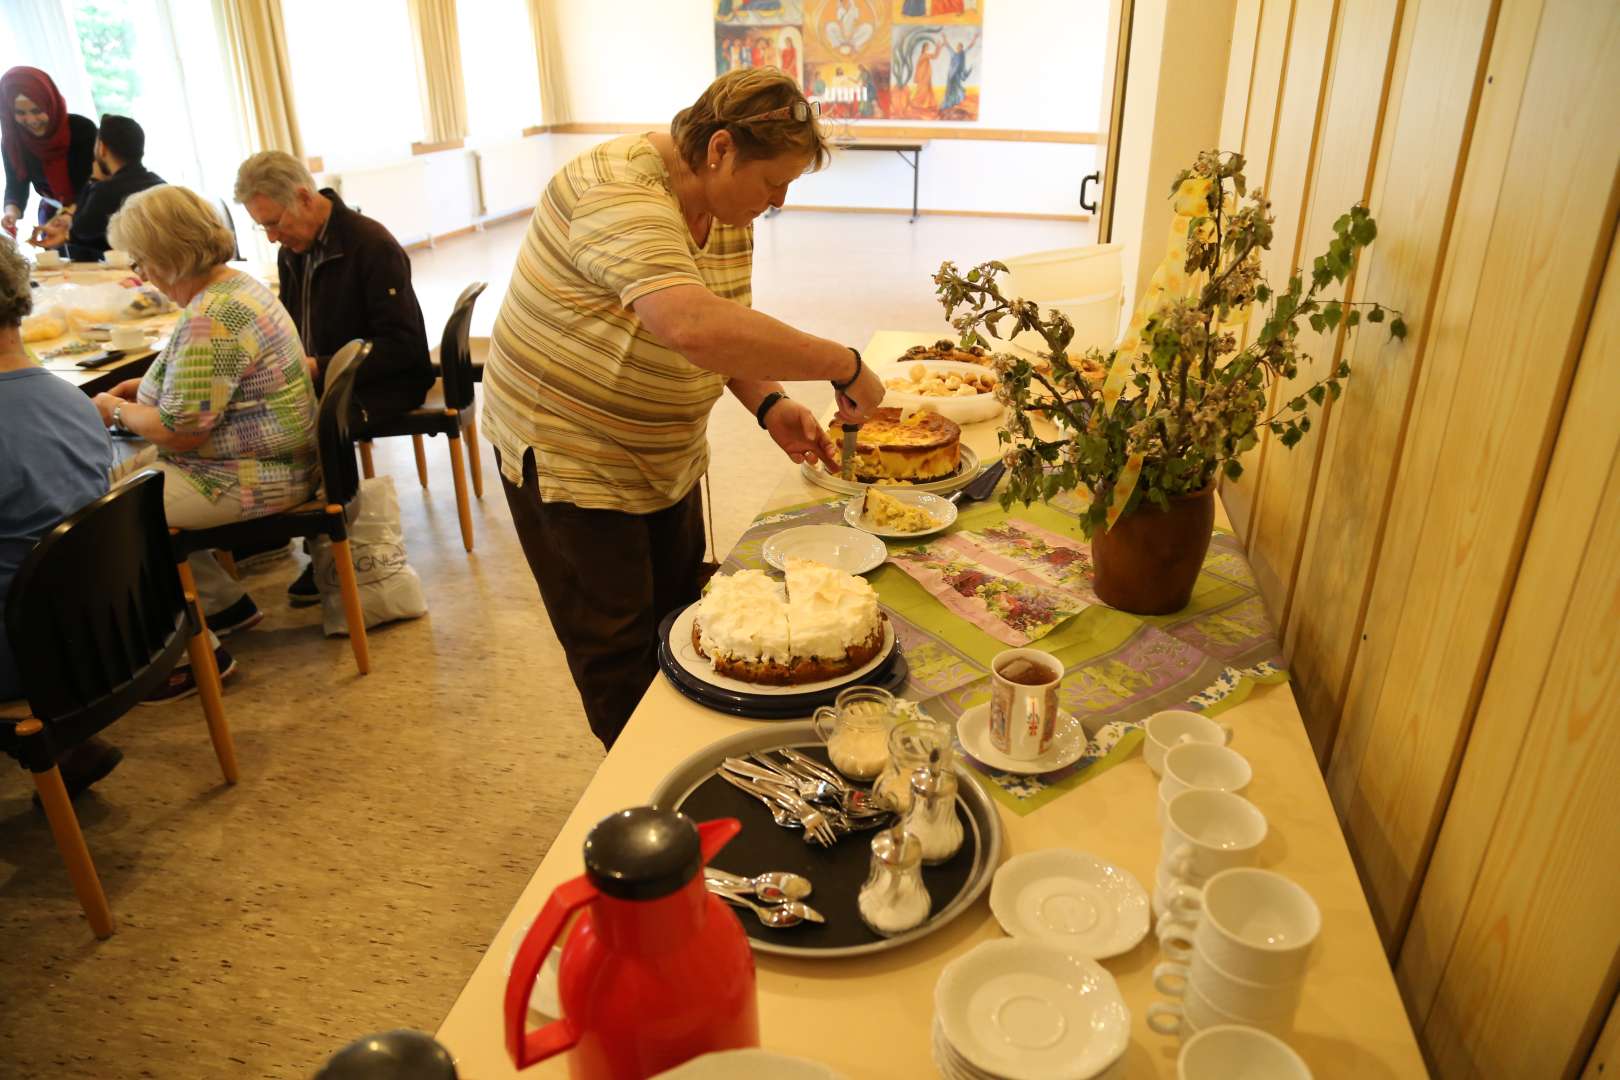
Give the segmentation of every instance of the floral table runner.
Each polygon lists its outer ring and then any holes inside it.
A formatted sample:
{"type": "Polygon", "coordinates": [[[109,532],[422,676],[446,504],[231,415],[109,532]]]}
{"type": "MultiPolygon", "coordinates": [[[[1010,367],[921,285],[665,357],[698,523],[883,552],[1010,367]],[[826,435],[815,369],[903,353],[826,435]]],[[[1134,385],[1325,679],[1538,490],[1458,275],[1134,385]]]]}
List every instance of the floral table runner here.
{"type": "MultiPolygon", "coordinates": [[[[1286,681],[1280,650],[1240,544],[1231,533],[1216,532],[1189,607],[1171,616],[1147,617],[1125,614],[1100,603],[1092,589],[1088,546],[1077,529],[1078,504],[1061,496],[1050,504],[1002,510],[997,502],[975,504],[962,512],[952,533],[912,543],[890,541],[890,561],[869,576],[894,626],[912,672],[902,695],[920,702],[928,713],[953,725],[964,712],[990,699],[989,660],[1004,648],[1031,643],[1061,659],[1066,673],[1060,691],[1060,707],[1080,718],[1092,741],[1079,762],[1040,777],[1002,773],[961,754],[964,761],[986,779],[993,796],[1018,814],[1027,814],[1074,789],[1129,756],[1141,740],[1140,721],[1163,708],[1188,708],[1216,714],[1243,700],[1256,685],[1286,681]]],[[[835,499],[760,516],[732,551],[723,569],[766,568],[760,548],[771,534],[800,525],[840,523],[843,504],[835,499]]]]}

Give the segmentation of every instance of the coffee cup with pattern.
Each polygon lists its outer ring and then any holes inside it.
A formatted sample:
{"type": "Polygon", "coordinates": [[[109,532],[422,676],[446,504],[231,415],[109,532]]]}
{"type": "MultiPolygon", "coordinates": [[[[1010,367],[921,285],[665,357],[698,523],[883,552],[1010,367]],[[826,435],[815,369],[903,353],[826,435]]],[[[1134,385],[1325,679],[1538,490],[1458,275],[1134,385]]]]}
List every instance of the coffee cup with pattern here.
{"type": "Polygon", "coordinates": [[[990,743],[995,749],[1015,759],[1027,761],[1039,758],[1050,748],[1055,732],[1058,714],[1057,693],[1063,674],[1062,664],[1055,656],[1037,649],[1019,648],[1001,651],[991,661],[991,700],[988,713],[990,743]]]}

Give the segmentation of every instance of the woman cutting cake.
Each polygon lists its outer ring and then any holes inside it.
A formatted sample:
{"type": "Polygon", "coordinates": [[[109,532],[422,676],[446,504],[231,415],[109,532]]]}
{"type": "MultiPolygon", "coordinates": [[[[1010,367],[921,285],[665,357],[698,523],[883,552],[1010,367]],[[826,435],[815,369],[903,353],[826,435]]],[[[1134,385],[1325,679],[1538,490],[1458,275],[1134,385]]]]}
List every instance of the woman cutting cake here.
{"type": "Polygon", "coordinates": [[[493,332],[485,374],[484,432],[495,447],[515,527],[596,736],[610,747],[656,673],[656,628],[663,614],[695,601],[704,546],[699,482],[708,465],[706,418],[724,389],[730,391],[792,460],[837,466],[835,448],[809,409],[786,396],[779,381],[829,380],[838,391],[839,419],[860,423],[878,407],[885,389],[852,348],[802,332],[751,309],[752,220],[771,206],[781,207],[790,182],[829,157],[815,107],[781,70],[728,71],[675,118],[669,131],[625,136],[597,146],[562,168],[541,196],[493,332]]]}

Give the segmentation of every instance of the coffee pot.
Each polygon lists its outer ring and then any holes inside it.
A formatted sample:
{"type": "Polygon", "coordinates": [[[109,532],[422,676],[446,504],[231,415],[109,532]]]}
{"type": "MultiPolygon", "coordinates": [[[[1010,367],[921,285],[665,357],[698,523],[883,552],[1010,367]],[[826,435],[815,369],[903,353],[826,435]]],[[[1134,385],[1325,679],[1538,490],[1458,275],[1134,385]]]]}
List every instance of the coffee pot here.
{"type": "Polygon", "coordinates": [[[519,1070],[567,1050],[574,1080],[640,1080],[710,1051],[758,1046],[759,1039],[755,968],[747,936],[733,911],[706,889],[701,868],[742,828],[732,817],[697,824],[676,811],[641,806],[608,816],[591,829],[584,844],[585,874],[557,887],[526,934],[513,962],[504,997],[506,1048],[519,1070]],[[541,967],[570,917],[582,909],[563,946],[558,981],[561,1018],[531,1031],[526,1022],[529,999],[541,967]]]}

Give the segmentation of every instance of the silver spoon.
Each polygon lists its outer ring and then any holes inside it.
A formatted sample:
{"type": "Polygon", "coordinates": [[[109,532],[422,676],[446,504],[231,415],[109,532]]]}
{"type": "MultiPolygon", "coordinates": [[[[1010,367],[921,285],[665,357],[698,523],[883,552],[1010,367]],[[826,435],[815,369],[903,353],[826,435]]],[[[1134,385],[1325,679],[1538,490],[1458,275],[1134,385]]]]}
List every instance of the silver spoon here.
{"type": "Polygon", "coordinates": [[[798,900],[767,906],[757,904],[736,893],[715,887],[715,883],[710,881],[709,890],[727,902],[752,910],[763,924],[775,928],[788,928],[805,921],[824,923],[826,919],[821,914],[798,900]]]}
{"type": "Polygon", "coordinates": [[[750,891],[758,898],[767,902],[776,903],[788,900],[802,900],[811,894],[813,886],[807,878],[795,873],[778,871],[766,872],[750,877],[739,875],[709,867],[704,869],[706,876],[736,890],[750,891]]]}

